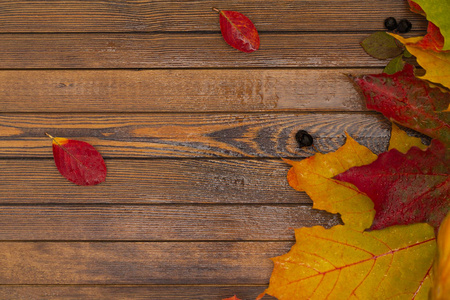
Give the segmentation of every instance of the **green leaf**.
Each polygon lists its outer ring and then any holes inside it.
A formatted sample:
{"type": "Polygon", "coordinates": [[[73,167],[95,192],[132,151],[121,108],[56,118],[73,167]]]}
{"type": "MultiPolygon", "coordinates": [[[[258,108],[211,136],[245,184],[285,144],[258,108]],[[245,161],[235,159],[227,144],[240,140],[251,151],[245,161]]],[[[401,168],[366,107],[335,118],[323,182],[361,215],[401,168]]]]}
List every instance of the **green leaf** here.
{"type": "Polygon", "coordinates": [[[386,33],[387,32],[376,32],[371,35],[362,41],[361,45],[368,54],[373,57],[379,59],[386,59],[398,56],[403,53],[403,49],[398,46],[394,38],[386,33]]]}
{"type": "Polygon", "coordinates": [[[406,58],[411,58],[412,56],[412,55],[406,48],[403,53],[403,56],[406,58]]]}
{"type": "Polygon", "coordinates": [[[401,54],[390,61],[383,71],[385,73],[391,75],[397,72],[402,71],[405,65],[405,63],[401,54]]]}

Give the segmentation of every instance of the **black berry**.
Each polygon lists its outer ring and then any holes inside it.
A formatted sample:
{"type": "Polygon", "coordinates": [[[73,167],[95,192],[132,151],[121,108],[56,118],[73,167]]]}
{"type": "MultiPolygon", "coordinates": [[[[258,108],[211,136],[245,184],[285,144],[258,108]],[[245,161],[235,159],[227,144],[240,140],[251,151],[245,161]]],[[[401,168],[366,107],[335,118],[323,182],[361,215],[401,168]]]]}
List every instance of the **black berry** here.
{"type": "Polygon", "coordinates": [[[295,138],[300,148],[310,146],[313,144],[313,139],[311,135],[309,134],[304,130],[300,130],[296,133],[295,138]]]}
{"type": "Polygon", "coordinates": [[[390,18],[385,19],[384,24],[385,28],[390,31],[391,31],[395,30],[398,26],[396,19],[392,17],[388,17],[390,18]]]}
{"type": "Polygon", "coordinates": [[[412,23],[405,19],[401,19],[398,24],[397,31],[400,33],[406,33],[410,31],[412,27],[412,23]]]}

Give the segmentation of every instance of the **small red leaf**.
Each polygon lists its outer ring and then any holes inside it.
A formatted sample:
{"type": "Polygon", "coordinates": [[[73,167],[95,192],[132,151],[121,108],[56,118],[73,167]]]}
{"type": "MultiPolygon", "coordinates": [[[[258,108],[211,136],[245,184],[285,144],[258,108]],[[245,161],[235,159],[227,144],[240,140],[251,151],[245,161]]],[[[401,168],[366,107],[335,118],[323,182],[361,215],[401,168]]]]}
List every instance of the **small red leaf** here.
{"type": "Polygon", "coordinates": [[[233,47],[241,51],[249,53],[258,50],[260,45],[260,41],[258,33],[253,23],[244,15],[238,12],[232,11],[225,11],[214,9],[219,12],[220,16],[220,26],[223,37],[228,44],[233,47]]]}
{"type": "Polygon", "coordinates": [[[104,181],[106,177],[107,171],[105,163],[100,153],[91,145],[85,142],[81,141],[55,137],[48,135],[53,140],[53,155],[56,166],[60,173],[70,181],[76,184],[85,186],[98,184],[104,181]]]}

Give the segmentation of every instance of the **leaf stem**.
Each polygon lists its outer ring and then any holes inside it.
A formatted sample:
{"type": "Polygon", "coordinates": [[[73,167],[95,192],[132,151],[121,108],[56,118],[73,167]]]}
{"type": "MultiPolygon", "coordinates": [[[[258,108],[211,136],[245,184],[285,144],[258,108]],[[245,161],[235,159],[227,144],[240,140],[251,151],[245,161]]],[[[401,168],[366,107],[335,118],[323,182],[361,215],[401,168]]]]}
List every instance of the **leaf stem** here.
{"type": "Polygon", "coordinates": [[[46,135],[53,140],[55,138],[52,136],[46,132],[45,131],[45,135],[46,135]]]}
{"type": "Polygon", "coordinates": [[[214,7],[212,7],[212,10],[218,13],[220,13],[220,10],[214,7]]]}
{"type": "Polygon", "coordinates": [[[318,153],[323,154],[323,153],[318,150],[314,144],[312,146],[314,150],[318,153]]]}

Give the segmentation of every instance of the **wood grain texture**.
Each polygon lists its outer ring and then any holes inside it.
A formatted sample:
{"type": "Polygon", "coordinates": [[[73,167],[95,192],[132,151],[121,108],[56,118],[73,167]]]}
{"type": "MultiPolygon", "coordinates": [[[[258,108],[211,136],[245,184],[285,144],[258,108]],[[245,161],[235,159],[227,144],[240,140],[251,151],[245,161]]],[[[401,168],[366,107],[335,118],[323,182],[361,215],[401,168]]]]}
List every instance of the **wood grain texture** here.
{"type": "MultiPolygon", "coordinates": [[[[4,300],[33,299],[37,299],[54,300],[58,299],[75,300],[85,299],[108,300],[141,299],[150,300],[206,300],[221,300],[236,295],[241,299],[254,299],[267,287],[266,285],[252,286],[204,286],[194,285],[190,286],[182,285],[176,285],[172,286],[166,285],[162,286],[156,285],[134,285],[116,286],[112,285],[106,286],[87,286],[83,285],[69,286],[48,285],[44,286],[0,286],[0,298],[4,300]]],[[[277,299],[266,295],[263,300],[277,299]]]]}
{"type": "Polygon", "coordinates": [[[240,205],[236,206],[224,205],[179,205],[145,206],[122,205],[109,207],[88,205],[90,206],[47,206],[43,207],[27,206],[10,206],[2,207],[0,211],[0,240],[24,240],[55,241],[59,240],[72,241],[87,241],[91,240],[114,241],[118,240],[149,241],[165,241],[232,240],[249,241],[294,240],[294,228],[308,227],[319,225],[329,228],[340,223],[338,216],[314,209],[310,206],[294,205],[240,205]]]}
{"type": "Polygon", "coordinates": [[[366,110],[364,100],[344,74],[360,75],[364,74],[381,73],[383,69],[321,69],[317,70],[291,69],[230,69],[194,70],[190,69],[172,70],[14,70],[0,71],[0,106],[2,112],[168,112],[271,111],[296,110],[309,111],[319,110],[358,111],[366,110]]]}
{"type": "Polygon", "coordinates": [[[378,153],[386,150],[391,125],[382,115],[373,113],[286,113],[282,114],[136,114],[130,115],[114,114],[0,114],[0,157],[52,157],[49,140],[45,135],[45,131],[54,136],[83,140],[95,146],[104,157],[138,157],[142,158],[197,157],[304,157],[315,153],[311,146],[300,150],[295,140],[295,135],[298,130],[307,130],[315,139],[315,144],[319,151],[325,152],[336,150],[344,143],[346,130],[355,139],[378,153]]]}
{"type": "Polygon", "coordinates": [[[40,204],[45,203],[72,204],[76,203],[97,204],[143,204],[166,203],[182,204],[186,203],[209,204],[216,203],[229,204],[233,203],[252,204],[276,203],[285,204],[310,204],[311,200],[305,193],[296,191],[289,186],[286,177],[290,166],[280,160],[228,160],[223,159],[205,160],[180,159],[160,160],[134,160],[112,159],[106,160],[108,171],[107,180],[99,185],[86,188],[81,188],[68,181],[59,174],[52,159],[43,160],[0,160],[0,204],[40,204]]]}
{"type": "MultiPolygon", "coordinates": [[[[212,12],[211,8],[220,4],[215,1],[172,1],[168,0],[158,1],[55,1],[12,1],[0,1],[0,32],[103,32],[164,31],[219,31],[218,16],[212,12]]],[[[331,0],[321,1],[317,0],[277,1],[238,0],[222,4],[220,9],[238,11],[247,15],[255,24],[258,30],[263,31],[346,31],[369,30],[383,30],[383,20],[389,16],[393,16],[400,19],[406,18],[413,22],[413,30],[425,25],[422,17],[407,10],[408,5],[402,1],[381,1],[331,0]],[[363,19],[364,25],[360,26],[363,19]]]]}
{"type": "Polygon", "coordinates": [[[386,67],[386,61],[378,60],[367,55],[359,44],[369,34],[365,33],[346,34],[326,33],[260,33],[261,45],[259,50],[249,54],[245,54],[227,45],[220,34],[177,33],[169,34],[145,34],[141,33],[125,34],[108,33],[92,34],[5,34],[1,36],[0,59],[0,69],[66,68],[230,68],[262,68],[285,67],[293,68],[336,67],[386,67]]]}
{"type": "Polygon", "coordinates": [[[137,242],[130,243],[118,242],[3,242],[0,245],[0,283],[5,284],[199,284],[224,285],[268,284],[273,265],[269,258],[286,253],[294,242],[137,242]]]}

